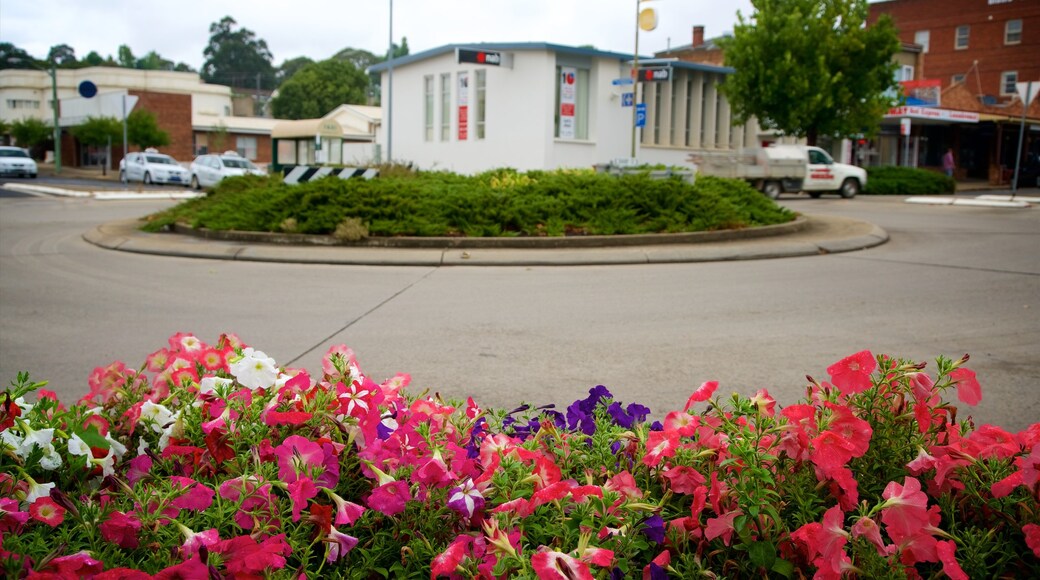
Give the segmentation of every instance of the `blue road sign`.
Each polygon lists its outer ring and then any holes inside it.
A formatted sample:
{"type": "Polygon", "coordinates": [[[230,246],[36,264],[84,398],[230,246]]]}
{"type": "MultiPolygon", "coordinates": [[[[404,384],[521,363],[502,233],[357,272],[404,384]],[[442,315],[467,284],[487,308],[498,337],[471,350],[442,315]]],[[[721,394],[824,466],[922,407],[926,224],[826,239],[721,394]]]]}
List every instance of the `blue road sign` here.
{"type": "Polygon", "coordinates": [[[617,86],[622,86],[635,84],[632,78],[618,78],[612,80],[612,85],[617,86]]]}
{"type": "Polygon", "coordinates": [[[625,92],[627,93],[622,93],[622,101],[621,103],[622,107],[632,107],[634,103],[634,93],[630,92],[625,92]]]}
{"type": "Polygon", "coordinates": [[[636,105],[636,118],[635,127],[645,127],[646,123],[646,103],[641,103],[636,105]]]}

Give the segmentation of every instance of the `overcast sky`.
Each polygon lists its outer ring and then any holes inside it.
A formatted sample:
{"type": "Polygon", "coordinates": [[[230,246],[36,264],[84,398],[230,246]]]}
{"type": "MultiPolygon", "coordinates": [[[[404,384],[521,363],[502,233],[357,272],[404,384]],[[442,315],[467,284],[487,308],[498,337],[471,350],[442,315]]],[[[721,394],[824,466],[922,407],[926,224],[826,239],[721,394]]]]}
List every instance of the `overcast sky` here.
{"type": "MultiPolygon", "coordinates": [[[[9,42],[42,60],[53,45],[69,44],[80,59],[95,50],[103,57],[117,55],[118,45],[127,44],[138,58],[153,50],[166,59],[201,68],[210,25],[229,15],[268,44],[275,66],[300,55],[321,61],[346,47],[361,48],[377,54],[386,53],[390,37],[389,0],[133,0],[0,0],[0,42],[9,42]]],[[[406,37],[412,54],[447,44],[486,42],[547,42],[574,46],[589,45],[605,50],[630,53],[634,48],[636,0],[397,0],[393,2],[393,38],[406,37]]],[[[751,0],[652,0],[642,5],[658,9],[659,23],[657,30],[640,33],[640,54],[647,54],[691,43],[693,25],[704,25],[706,39],[732,31],[739,9],[746,17],[752,13],[751,0]]]]}

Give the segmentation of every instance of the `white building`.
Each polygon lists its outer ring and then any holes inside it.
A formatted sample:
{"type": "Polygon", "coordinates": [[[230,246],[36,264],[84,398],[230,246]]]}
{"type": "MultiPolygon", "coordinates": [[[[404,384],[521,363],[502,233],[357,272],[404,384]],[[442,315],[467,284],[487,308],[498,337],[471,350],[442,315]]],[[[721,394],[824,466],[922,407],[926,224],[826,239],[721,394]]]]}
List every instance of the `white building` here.
{"type": "MultiPolygon", "coordinates": [[[[370,70],[381,73],[383,90],[383,126],[376,140],[394,161],[415,163],[420,168],[472,173],[499,167],[513,167],[521,170],[587,167],[631,156],[634,114],[628,103],[632,85],[621,84],[631,78],[631,55],[543,43],[501,44],[448,45],[374,66],[370,70]]],[[[682,164],[691,150],[730,149],[757,144],[762,137],[756,123],[733,128],[729,106],[716,88],[732,69],[689,62],[650,60],[646,64],[670,79],[662,82],[642,82],[639,99],[646,104],[646,127],[639,131],[637,157],[640,162],[682,164]]]]}

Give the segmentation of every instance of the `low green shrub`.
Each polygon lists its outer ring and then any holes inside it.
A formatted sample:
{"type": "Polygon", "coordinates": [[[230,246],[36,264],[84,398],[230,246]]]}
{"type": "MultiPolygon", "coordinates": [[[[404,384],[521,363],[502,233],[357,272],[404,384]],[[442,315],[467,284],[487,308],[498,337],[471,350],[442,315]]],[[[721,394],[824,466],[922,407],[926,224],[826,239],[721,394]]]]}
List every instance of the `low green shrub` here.
{"type": "Polygon", "coordinates": [[[343,180],[332,178],[289,186],[276,177],[229,178],[221,182],[207,197],[192,200],[150,217],[146,230],[159,231],[174,223],[216,230],[279,232],[291,223],[296,233],[330,235],[348,218],[359,220],[370,236],[542,236],[671,233],[754,227],[789,222],[796,216],[740,181],[703,177],[693,186],[679,178],[652,179],[646,174],[617,177],[586,170],[569,170],[518,172],[512,169],[498,169],[470,177],[444,172],[395,171],[372,180],[343,180]]]}
{"type": "Polygon", "coordinates": [[[890,195],[916,195],[945,194],[955,192],[956,183],[954,179],[932,171],[915,168],[891,166],[867,167],[868,178],[866,187],[862,193],[867,194],[890,195]]]}

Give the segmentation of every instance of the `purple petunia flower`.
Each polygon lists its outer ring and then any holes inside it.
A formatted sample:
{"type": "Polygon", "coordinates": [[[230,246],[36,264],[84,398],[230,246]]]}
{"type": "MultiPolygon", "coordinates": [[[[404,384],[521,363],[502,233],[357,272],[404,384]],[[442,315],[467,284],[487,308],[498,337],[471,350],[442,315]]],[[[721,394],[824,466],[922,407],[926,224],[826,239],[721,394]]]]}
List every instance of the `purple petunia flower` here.
{"type": "Polygon", "coordinates": [[[450,491],[447,506],[451,509],[458,512],[467,518],[472,518],[474,514],[482,509],[485,504],[485,500],[479,490],[477,490],[471,477],[462,485],[454,488],[450,491]]]}
{"type": "Polygon", "coordinates": [[[648,538],[658,544],[663,544],[665,537],[664,523],[662,518],[658,515],[653,515],[644,522],[644,528],[642,531],[648,538]]]}

